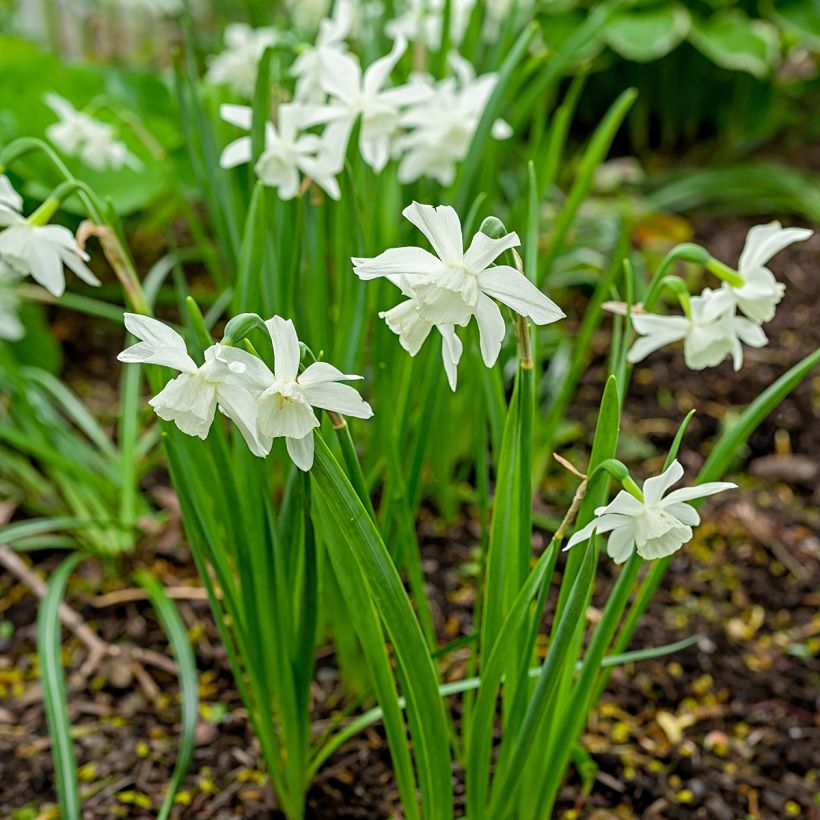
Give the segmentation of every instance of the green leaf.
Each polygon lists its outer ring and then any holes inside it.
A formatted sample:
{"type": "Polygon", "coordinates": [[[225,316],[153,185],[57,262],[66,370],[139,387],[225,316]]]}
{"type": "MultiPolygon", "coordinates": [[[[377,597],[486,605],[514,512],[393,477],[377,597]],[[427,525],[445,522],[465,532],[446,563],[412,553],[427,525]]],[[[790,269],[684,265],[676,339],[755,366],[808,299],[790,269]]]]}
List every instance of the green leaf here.
{"type": "Polygon", "coordinates": [[[820,51],[820,4],[815,0],[767,0],[762,5],[763,14],[814,52],[820,51]]]}
{"type": "Polygon", "coordinates": [[[778,63],[779,38],[773,25],[760,20],[751,20],[741,9],[723,9],[705,20],[695,19],[689,33],[689,41],[715,64],[726,69],[747,72],[759,78],[768,76],[778,63]]]}
{"type": "Polygon", "coordinates": [[[541,268],[542,281],[548,276],[552,264],[562,247],[567,234],[575,220],[577,214],[593,185],[595,172],[598,167],[605,159],[616,134],[627,113],[637,97],[637,90],[630,88],[623,91],[613,103],[590,139],[579,164],[572,187],[552,229],[548,245],[541,268]]]}
{"type": "Polygon", "coordinates": [[[702,483],[719,480],[732,462],[737,454],[760,424],[800,383],[820,362],[820,348],[793,366],[747,406],[739,418],[728,428],[715,445],[698,475],[697,483],[702,483]]]}
{"type": "Polygon", "coordinates": [[[715,212],[748,216],[752,214],[792,214],[811,222],[820,222],[820,175],[772,163],[744,163],[724,167],[693,169],[661,175],[655,180],[649,200],[654,209],[682,212],[708,207],[715,212]]]}
{"type": "Polygon", "coordinates": [[[689,30],[691,21],[689,13],[686,8],[678,4],[672,4],[645,8],[636,8],[617,12],[610,20],[603,33],[607,44],[615,51],[626,59],[638,62],[647,62],[661,58],[673,50],[685,37],[689,30]]]}
{"type": "Polygon", "coordinates": [[[176,607],[157,580],[145,571],[138,571],[135,575],[135,579],[147,592],[152,605],[160,620],[170,643],[179,671],[179,681],[182,706],[181,735],[178,753],[170,784],[158,816],[158,820],[167,820],[174,805],[174,799],[193,756],[198,718],[199,704],[197,670],[194,656],[185,625],[176,607]]]}
{"type": "Polygon", "coordinates": [[[540,726],[558,687],[573,638],[582,619],[596,563],[594,549],[591,544],[584,552],[583,562],[576,577],[564,611],[550,645],[546,660],[541,669],[534,693],[529,703],[523,725],[518,737],[506,737],[506,743],[514,743],[514,750],[502,771],[497,772],[493,785],[487,817],[494,818],[502,816],[502,807],[513,807],[517,791],[540,726]]]}
{"type": "Polygon", "coordinates": [[[38,612],[37,627],[37,645],[47,722],[51,739],[57,789],[62,817],[66,820],[80,820],[80,802],[75,758],[69,717],[65,683],[61,655],[61,623],[59,613],[69,575],[84,557],[79,553],[75,553],[64,560],[50,578],[38,612]]]}
{"type": "Polygon", "coordinates": [[[336,531],[327,542],[328,549],[334,549],[337,560],[355,561],[366,583],[366,589],[382,619],[394,650],[407,703],[422,793],[425,818],[452,818],[453,802],[447,722],[442,702],[438,694],[438,674],[412,606],[393,562],[369,515],[322,438],[317,434],[315,438],[315,461],[311,476],[316,495],[321,498],[334,522],[336,531]]]}

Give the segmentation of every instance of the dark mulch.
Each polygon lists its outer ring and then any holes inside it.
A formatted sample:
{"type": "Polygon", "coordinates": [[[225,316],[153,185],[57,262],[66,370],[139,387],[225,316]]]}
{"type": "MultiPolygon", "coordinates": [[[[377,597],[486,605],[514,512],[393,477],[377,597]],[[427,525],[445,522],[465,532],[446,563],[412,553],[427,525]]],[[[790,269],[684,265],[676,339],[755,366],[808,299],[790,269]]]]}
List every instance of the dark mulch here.
{"type": "MultiPolygon", "coordinates": [[[[633,647],[662,645],[697,633],[698,645],[663,659],[618,668],[582,742],[599,770],[588,797],[574,771],[561,794],[560,810],[568,817],[742,818],[817,817],[820,773],[820,722],[818,715],[820,628],[820,514],[817,510],[820,448],[816,427],[820,380],[814,375],[754,435],[739,467],[750,466],[741,490],[706,504],[696,539],[679,554],[635,637],[633,647]]],[[[816,267],[818,238],[779,255],[773,267],[790,290],[768,330],[772,345],[761,351],[749,351],[742,373],[734,374],[729,364],[694,375],[685,368],[678,350],[660,351],[636,370],[623,426],[623,459],[657,468],[683,414],[698,408],[680,457],[690,474],[698,468],[714,435],[733,418],[725,407],[743,407],[789,365],[819,345],[820,325],[814,316],[820,293],[816,267]]],[[[86,818],[153,816],[175,760],[179,706],[174,676],[158,667],[104,663],[89,680],[71,687],[70,700],[86,818]]],[[[173,520],[140,556],[166,585],[190,588],[193,598],[179,603],[196,648],[203,705],[195,758],[183,787],[179,817],[276,817],[275,803],[252,736],[191,563],[173,520]]],[[[14,818],[55,817],[51,756],[34,653],[36,604],[24,587],[5,574],[0,574],[0,813],[14,818]]],[[[321,771],[307,798],[312,817],[378,818],[397,813],[397,799],[382,734],[376,726],[341,749],[321,771]]],[[[478,538],[470,520],[445,528],[431,516],[419,524],[425,565],[442,641],[469,632],[474,579],[467,570],[478,538]]],[[[106,641],[167,653],[164,636],[143,601],[108,603],[101,596],[123,589],[101,566],[87,561],[70,585],[69,600],[106,641]]],[[[333,654],[321,653],[313,701],[317,730],[344,703],[333,654]]],[[[723,221],[696,226],[696,237],[726,261],[736,260],[748,222],[723,221]]],[[[591,367],[572,413],[589,428],[600,391],[600,368],[591,367]]],[[[75,675],[86,654],[76,638],[66,637],[65,661],[75,675]]],[[[600,606],[612,577],[612,566],[602,562],[600,606]]],[[[54,568],[58,555],[37,560],[41,575],[54,568]]],[[[452,678],[464,673],[455,654],[446,673],[452,678]]],[[[156,504],[173,509],[173,498],[159,490],[156,504]]],[[[597,343],[603,356],[608,339],[603,332],[597,343]]]]}

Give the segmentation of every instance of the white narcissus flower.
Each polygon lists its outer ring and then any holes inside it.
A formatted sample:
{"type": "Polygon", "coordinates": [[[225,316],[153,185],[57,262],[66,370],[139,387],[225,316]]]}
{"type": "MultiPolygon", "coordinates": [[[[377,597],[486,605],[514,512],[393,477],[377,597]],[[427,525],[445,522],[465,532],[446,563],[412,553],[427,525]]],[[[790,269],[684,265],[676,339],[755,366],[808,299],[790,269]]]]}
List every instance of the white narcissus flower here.
{"type": "Polygon", "coordinates": [[[113,127],[76,110],[69,101],[54,93],[45,94],[44,101],[59,118],[58,122],[46,127],[46,137],[66,155],[79,158],[84,164],[95,171],[116,170],[126,167],[136,170],[142,169],[142,162],[131,153],[123,142],[116,139],[113,127]]]}
{"type": "MultiPolygon", "coordinates": [[[[388,36],[395,37],[402,36],[411,41],[422,41],[431,49],[438,49],[442,43],[443,26],[446,0],[409,0],[404,11],[386,24],[385,31],[388,36]]],[[[452,0],[451,5],[450,30],[450,41],[459,45],[467,28],[475,0],[452,0]]]]}
{"type": "Polygon", "coordinates": [[[270,441],[259,435],[257,427],[257,409],[254,397],[246,386],[262,363],[246,351],[217,344],[204,351],[205,363],[199,367],[189,355],[183,339],[176,331],[156,319],[127,312],[124,316],[126,329],[141,340],[119,354],[117,358],[124,363],[141,363],[161,365],[178,371],[180,375],[170,381],[149,403],[161,419],[174,422],[183,433],[205,439],[211,427],[217,407],[236,424],[254,455],[265,456],[270,450],[270,441]]]}
{"type": "Polygon", "coordinates": [[[23,200],[19,193],[15,190],[8,179],[5,175],[0,175],[0,210],[9,210],[18,213],[22,211],[23,204],[23,200]]]}
{"type": "Polygon", "coordinates": [[[727,355],[732,355],[734,370],[740,370],[744,356],[741,342],[751,347],[758,348],[765,346],[768,341],[767,336],[759,325],[749,319],[736,315],[735,306],[732,294],[725,290],[714,291],[706,289],[699,296],[691,297],[691,317],[674,315],[670,316],[636,312],[632,314],[632,325],[640,336],[629,351],[627,358],[630,363],[637,363],[656,350],[668,344],[683,340],[685,361],[688,367],[695,371],[718,365],[727,355]]]}
{"type": "Polygon", "coordinates": [[[262,28],[254,29],[245,23],[231,23],[225,28],[224,37],[226,50],[212,58],[205,79],[211,83],[227,86],[239,96],[249,98],[253,96],[260,61],[266,48],[275,45],[279,38],[279,32],[273,28],[262,28]]]}
{"type": "MultiPolygon", "coordinates": [[[[335,177],[342,167],[346,138],[335,125],[328,127],[322,137],[314,134],[299,134],[300,129],[316,122],[305,118],[311,111],[298,104],[280,105],[278,112],[278,127],[268,121],[265,131],[265,147],[254,168],[256,175],[263,184],[276,188],[281,200],[293,199],[299,192],[301,181],[300,173],[309,177],[335,200],[340,198],[340,190],[335,177]]],[[[250,162],[252,157],[252,141],[250,136],[244,136],[227,145],[220,158],[220,166],[227,169],[250,162]]],[[[249,131],[252,125],[252,111],[251,107],[225,104],[220,107],[220,115],[226,122],[249,131]]]]}
{"type": "Polygon", "coordinates": [[[683,477],[684,471],[676,459],[661,475],[645,480],[642,489],[644,500],[639,499],[622,489],[611,503],[595,510],[596,519],[572,535],[564,550],[590,539],[594,533],[610,533],[607,543],[607,553],[618,564],[624,563],[636,548],[639,555],[648,560],[666,557],[674,553],[693,537],[692,527],[700,523],[699,514],[688,502],[734,488],[736,484],[729,482],[712,482],[673,491],[664,497],[666,491],[683,477]]]}
{"type": "Polygon", "coordinates": [[[724,281],[723,287],[734,295],[738,307],[747,317],[758,324],[769,321],[774,317],[776,306],[780,302],[785,291],[785,286],[777,281],[771,271],[766,267],[766,263],[775,255],[793,243],[806,240],[813,235],[811,230],[800,228],[783,228],[779,222],[774,221],[767,224],[753,227],[749,230],[743,251],[740,256],[737,272],[744,281],[743,287],[735,287],[724,281]]]}
{"type": "Polygon", "coordinates": [[[0,339],[15,341],[21,339],[25,334],[25,329],[18,316],[19,299],[14,288],[18,277],[11,271],[0,263],[0,339]]]}
{"type": "Polygon", "coordinates": [[[451,206],[434,207],[413,202],[402,214],[425,235],[435,250],[435,255],[421,248],[407,247],[389,249],[375,258],[356,258],[352,260],[355,273],[364,280],[384,277],[400,288],[409,299],[395,308],[380,314],[400,337],[401,345],[412,355],[416,354],[434,326],[438,328],[444,339],[443,358],[451,388],[456,388],[456,366],[461,353],[461,344],[455,335],[454,327],[467,325],[474,315],[478,324],[482,357],[489,368],[497,360],[506,330],[504,320],[494,298],[540,325],[556,321],[564,317],[563,311],[515,268],[508,265],[490,266],[501,253],[521,244],[515,232],[495,240],[478,231],[465,252],[460,219],[451,206]]]}
{"type": "Polygon", "coordinates": [[[258,422],[260,434],[268,439],[284,437],[290,457],[301,470],[306,471],[312,467],[314,455],[313,430],[320,425],[313,407],[362,419],[371,418],[374,412],[354,388],[339,382],[359,380],[361,376],[345,374],[326,362],[315,362],[299,373],[301,349],[292,321],[275,316],[265,322],[271,338],[274,352],[274,372],[258,369],[254,374],[254,390],[258,404],[258,422]]]}
{"type": "Polygon", "coordinates": [[[350,2],[336,2],[332,17],[321,21],[317,38],[314,45],[303,50],[296,59],[291,68],[291,74],[297,79],[294,97],[297,102],[308,103],[322,103],[326,96],[322,82],[322,77],[326,62],[329,57],[346,52],[347,47],[344,41],[350,32],[353,12],[350,2]]]}
{"type": "MultiPolygon", "coordinates": [[[[487,74],[476,78],[471,65],[461,58],[451,57],[450,63],[458,76],[448,78],[435,85],[427,96],[421,98],[419,104],[410,106],[401,117],[400,124],[407,132],[396,140],[396,152],[401,156],[398,172],[399,181],[406,185],[424,177],[429,177],[446,186],[451,185],[455,177],[456,165],[466,157],[481,117],[498,79],[496,74],[487,74]]],[[[495,139],[507,139],[511,134],[510,126],[502,120],[496,120],[491,133],[495,139]]]]}
{"type": "Polygon", "coordinates": [[[88,284],[98,286],[100,282],[84,263],[90,258],[79,246],[71,231],[60,225],[34,225],[13,211],[0,209],[0,226],[7,226],[0,234],[0,261],[20,277],[30,276],[47,290],[55,296],[61,296],[65,289],[64,265],[88,284]]]}
{"type": "Polygon", "coordinates": [[[406,49],[406,39],[398,38],[389,54],[375,61],[363,72],[355,56],[336,52],[327,52],[322,68],[322,87],[330,97],[330,102],[318,116],[321,121],[342,123],[345,127],[345,141],[357,117],[361,116],[359,146],[362,157],[377,173],[388,163],[394,138],[398,134],[402,108],[429,98],[429,89],[417,83],[385,89],[391,73],[406,49]]]}

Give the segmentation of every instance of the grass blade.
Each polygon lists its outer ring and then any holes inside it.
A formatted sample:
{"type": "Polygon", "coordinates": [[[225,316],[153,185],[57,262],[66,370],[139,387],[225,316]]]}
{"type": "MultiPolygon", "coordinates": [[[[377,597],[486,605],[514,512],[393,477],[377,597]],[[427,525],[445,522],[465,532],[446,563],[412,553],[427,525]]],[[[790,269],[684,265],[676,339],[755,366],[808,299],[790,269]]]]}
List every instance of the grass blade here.
{"type": "Polygon", "coordinates": [[[134,575],[135,579],[145,590],[169,640],[179,671],[179,682],[181,697],[181,734],[178,753],[169,788],[158,815],[158,820],[167,820],[174,805],[174,799],[193,756],[199,707],[198,680],[194,655],[187,633],[185,625],[177,609],[159,582],[145,571],[139,571],[134,575]]]}
{"type": "Polygon", "coordinates": [[[38,612],[37,627],[37,645],[47,722],[51,739],[57,790],[62,818],[66,820],[80,820],[80,803],[76,762],[71,734],[64,674],[61,657],[61,623],[59,613],[69,575],[83,558],[82,554],[75,553],[64,560],[50,578],[38,612]]]}

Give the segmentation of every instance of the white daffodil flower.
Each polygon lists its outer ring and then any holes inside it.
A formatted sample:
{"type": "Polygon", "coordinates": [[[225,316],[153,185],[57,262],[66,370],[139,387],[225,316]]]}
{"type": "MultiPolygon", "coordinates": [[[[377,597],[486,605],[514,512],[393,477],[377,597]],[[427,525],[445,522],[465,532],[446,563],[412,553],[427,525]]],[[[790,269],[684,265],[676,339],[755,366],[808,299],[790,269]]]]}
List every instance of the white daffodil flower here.
{"type": "Polygon", "coordinates": [[[0,261],[20,277],[30,276],[38,283],[55,296],[60,297],[65,289],[64,264],[87,284],[98,286],[100,282],[84,263],[90,258],[79,246],[71,231],[60,225],[33,225],[14,211],[0,209],[0,226],[7,226],[0,234],[0,261]]]}
{"type": "Polygon", "coordinates": [[[774,317],[777,304],[780,302],[785,291],[785,286],[777,281],[766,265],[772,257],[793,243],[806,240],[813,235],[811,230],[800,228],[783,228],[779,222],[774,221],[765,225],[758,225],[750,229],[740,258],[737,272],[744,281],[742,287],[735,287],[724,281],[723,288],[733,294],[739,309],[750,319],[758,324],[769,321],[774,317]]]}
{"type": "Polygon", "coordinates": [[[4,210],[18,213],[22,212],[23,200],[21,196],[13,187],[8,178],[4,175],[0,175],[0,210],[4,210]]]}
{"type": "MultiPolygon", "coordinates": [[[[407,185],[423,177],[430,177],[447,187],[455,178],[456,165],[466,157],[481,117],[498,79],[496,74],[489,74],[476,78],[471,66],[463,60],[451,58],[451,63],[459,78],[450,77],[437,84],[429,95],[423,98],[419,104],[413,105],[402,115],[400,125],[406,132],[396,142],[396,151],[401,157],[398,172],[399,181],[407,185]]],[[[507,139],[511,134],[510,126],[501,119],[493,124],[492,135],[495,139],[507,139]]]]}
{"type": "Polygon", "coordinates": [[[371,418],[374,412],[354,388],[339,382],[359,380],[361,376],[345,374],[326,362],[315,362],[299,373],[301,353],[299,341],[292,321],[275,316],[265,322],[271,338],[274,352],[274,373],[260,362],[253,372],[248,372],[248,383],[257,401],[258,411],[258,424],[260,435],[268,442],[277,437],[284,437],[290,457],[301,470],[308,471],[312,467],[314,455],[313,431],[320,423],[313,409],[317,408],[362,419],[371,418]]]}
{"type": "Polygon", "coordinates": [[[329,51],[325,56],[322,68],[322,86],[330,98],[330,102],[317,117],[322,122],[337,122],[345,127],[345,143],[357,117],[361,116],[359,146],[362,157],[376,172],[380,172],[389,160],[394,139],[399,132],[402,108],[429,98],[429,89],[416,83],[385,89],[391,73],[406,49],[406,39],[398,38],[389,54],[373,62],[363,73],[357,59],[352,55],[329,51]]]}
{"type": "Polygon", "coordinates": [[[116,170],[126,167],[136,170],[142,169],[142,162],[131,153],[123,142],[116,139],[113,127],[76,110],[69,101],[54,93],[45,94],[44,101],[59,118],[58,122],[47,127],[46,135],[50,141],[66,155],[79,158],[84,164],[95,171],[116,170]]]}
{"type": "Polygon", "coordinates": [[[127,312],[124,316],[126,329],[141,340],[119,354],[117,359],[126,363],[141,363],[161,365],[178,371],[180,375],[170,381],[149,403],[161,419],[174,422],[183,433],[205,439],[211,427],[217,407],[235,423],[254,455],[264,457],[270,451],[270,441],[259,435],[257,427],[257,408],[255,398],[245,384],[253,382],[254,375],[262,363],[246,351],[218,344],[210,346],[204,353],[205,363],[199,367],[189,355],[183,339],[176,331],[156,319],[127,312]]]}
{"type": "MultiPolygon", "coordinates": [[[[340,199],[340,190],[335,177],[342,167],[346,139],[336,126],[328,127],[322,137],[314,134],[299,134],[300,129],[316,122],[306,118],[310,111],[296,103],[279,106],[277,127],[268,121],[265,132],[265,147],[254,168],[256,175],[263,184],[276,188],[281,200],[293,199],[299,192],[301,181],[300,173],[309,177],[333,199],[340,199]]],[[[220,167],[228,169],[251,161],[252,155],[251,136],[244,136],[227,145],[220,158],[220,167]]],[[[252,124],[252,110],[249,106],[227,105],[220,106],[220,115],[226,122],[249,131],[252,124]]]]}
{"type": "MultiPolygon", "coordinates": [[[[430,49],[437,49],[441,46],[446,0],[409,0],[403,12],[386,24],[385,31],[388,36],[395,38],[401,36],[413,42],[421,41],[430,49]]],[[[467,28],[475,0],[451,0],[450,34],[451,42],[456,44],[460,43],[467,28]]]]}
{"type": "Polygon", "coordinates": [[[19,299],[16,292],[15,287],[18,277],[4,265],[0,264],[0,338],[9,341],[15,341],[21,339],[25,334],[25,329],[18,316],[19,299]]]}
{"type": "Polygon", "coordinates": [[[627,356],[628,361],[633,364],[642,361],[647,355],[668,344],[683,340],[685,361],[688,367],[695,371],[718,365],[728,354],[732,356],[734,370],[740,370],[743,360],[743,350],[741,342],[753,348],[764,347],[768,341],[767,336],[759,325],[749,319],[736,315],[733,295],[725,290],[713,291],[706,288],[700,295],[691,298],[691,316],[666,316],[647,313],[632,313],[632,325],[641,338],[637,339],[627,356]]]}
{"type": "Polygon", "coordinates": [[[345,40],[349,34],[352,22],[353,12],[350,2],[336,2],[332,17],[321,21],[317,38],[314,45],[303,50],[296,59],[291,68],[291,74],[297,79],[294,97],[297,102],[314,104],[324,102],[326,95],[322,81],[327,59],[335,55],[344,54],[347,50],[345,40]]]}
{"type": "Polygon", "coordinates": [[[565,317],[563,311],[515,268],[507,265],[490,265],[503,252],[520,244],[517,234],[512,233],[495,240],[480,232],[476,233],[465,253],[460,219],[451,206],[434,207],[413,202],[402,214],[425,235],[435,250],[435,255],[421,248],[407,247],[389,249],[375,258],[356,258],[352,260],[355,273],[363,280],[384,277],[399,287],[409,300],[380,315],[399,336],[402,346],[415,356],[434,325],[441,332],[444,340],[443,355],[451,389],[456,387],[455,367],[461,354],[461,345],[454,333],[454,326],[466,326],[474,316],[478,324],[482,356],[487,367],[493,366],[499,354],[506,328],[504,320],[494,298],[541,326],[565,317]]]}
{"type": "Polygon", "coordinates": [[[224,33],[225,51],[211,58],[206,77],[208,82],[229,87],[234,93],[245,98],[251,98],[254,92],[259,65],[266,48],[275,45],[280,36],[275,28],[255,28],[243,23],[231,23],[226,28],[224,33]]]}
{"type": "Polygon", "coordinates": [[[610,533],[607,543],[607,553],[618,564],[624,563],[636,548],[639,555],[648,560],[665,557],[674,553],[693,537],[692,527],[701,522],[697,512],[688,502],[734,488],[736,484],[729,482],[712,482],[673,491],[664,497],[666,491],[683,477],[684,471],[679,461],[675,460],[660,476],[647,479],[642,486],[643,502],[623,489],[609,505],[595,509],[596,519],[572,535],[564,550],[590,539],[594,533],[610,533]]]}

